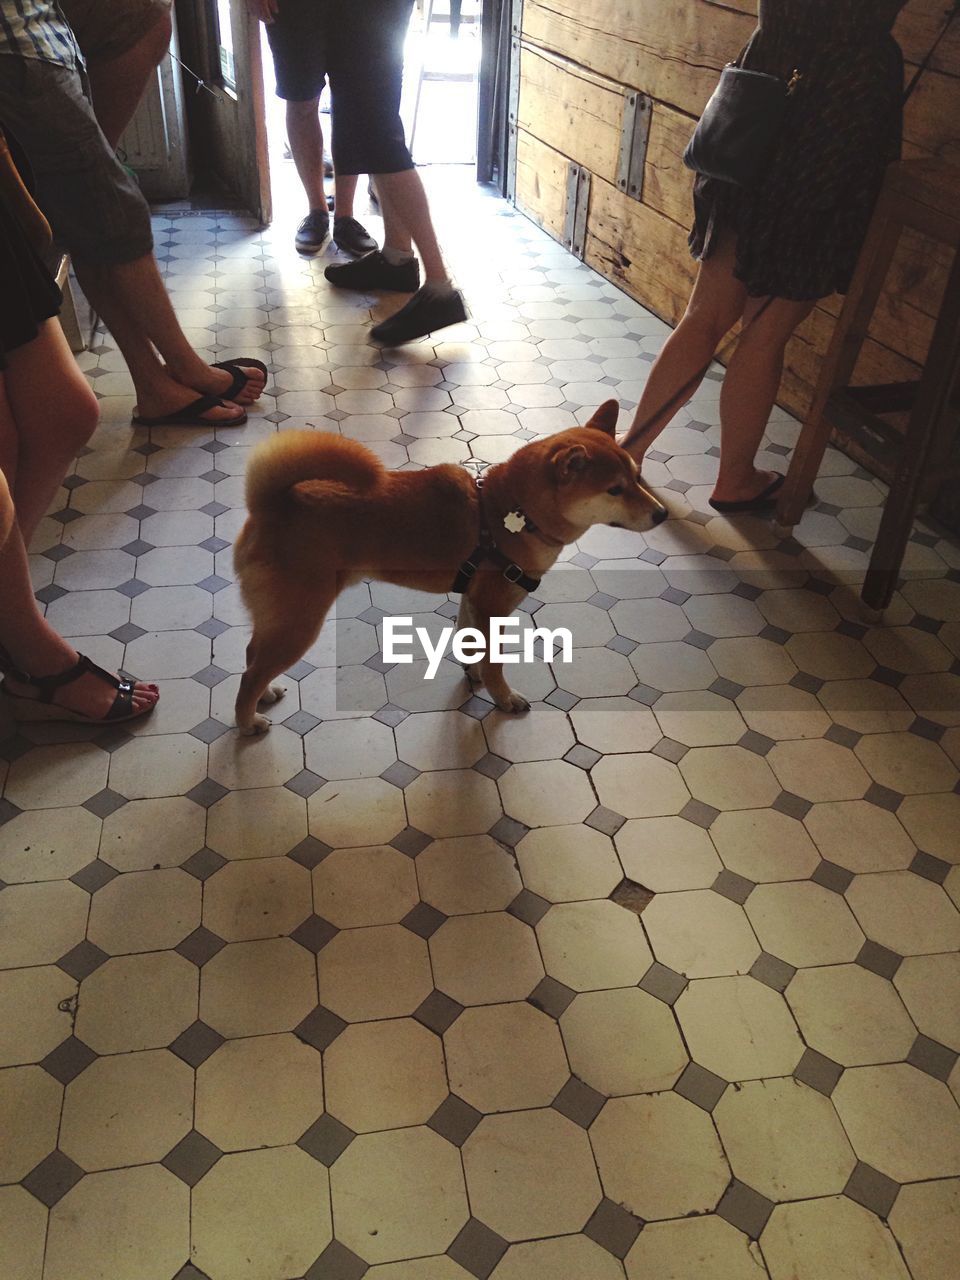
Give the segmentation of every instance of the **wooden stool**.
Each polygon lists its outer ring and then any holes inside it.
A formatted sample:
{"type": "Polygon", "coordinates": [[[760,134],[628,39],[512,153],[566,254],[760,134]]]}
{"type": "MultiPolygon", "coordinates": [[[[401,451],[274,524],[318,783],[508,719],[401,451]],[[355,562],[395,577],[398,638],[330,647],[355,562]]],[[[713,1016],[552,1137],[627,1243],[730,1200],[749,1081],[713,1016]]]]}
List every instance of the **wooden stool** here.
{"type": "Polygon", "coordinates": [[[887,482],[890,488],[862,592],[863,601],[876,610],[885,609],[892,597],[918,505],[932,500],[938,487],[960,469],[953,448],[960,424],[958,369],[960,365],[960,251],[956,254],[921,377],[915,382],[853,387],[849,384],[903,229],[912,228],[943,244],[960,250],[960,170],[935,159],[900,162],[890,167],[803,426],[788,471],[777,510],[777,522],[789,528],[799,521],[807,504],[831,433],[836,432],[840,446],[852,444],[870,470],[887,482]],[[908,413],[905,428],[880,416],[908,413]]]}

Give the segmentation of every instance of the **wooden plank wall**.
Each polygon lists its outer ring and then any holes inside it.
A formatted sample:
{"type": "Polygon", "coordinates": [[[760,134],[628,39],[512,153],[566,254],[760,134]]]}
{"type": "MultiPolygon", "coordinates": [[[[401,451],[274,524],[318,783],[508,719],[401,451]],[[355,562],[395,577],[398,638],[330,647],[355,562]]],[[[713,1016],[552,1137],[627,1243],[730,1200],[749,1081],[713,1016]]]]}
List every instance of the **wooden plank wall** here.
{"type": "MultiPolygon", "coordinates": [[[[680,156],[723,65],[737,54],[756,24],[756,0],[523,0],[516,186],[518,206],[559,239],[563,232],[567,167],[570,160],[589,169],[592,177],[585,260],[663,318],[674,323],[682,313],[696,271],[686,243],[692,216],[692,176],[682,165],[680,156]],[[633,89],[653,99],[641,198],[634,200],[616,186],[624,103],[633,89]]],[[[926,349],[950,257],[914,236],[905,237],[856,375],[859,381],[891,381],[915,376],[926,349]]],[[[960,164],[960,24],[956,22],[907,107],[904,157],[936,155],[960,164]]],[[[818,306],[789,345],[781,401],[795,412],[804,412],[841,300],[831,297],[818,306]]],[[[894,28],[911,74],[938,32],[945,0],[910,0],[894,28]]]]}

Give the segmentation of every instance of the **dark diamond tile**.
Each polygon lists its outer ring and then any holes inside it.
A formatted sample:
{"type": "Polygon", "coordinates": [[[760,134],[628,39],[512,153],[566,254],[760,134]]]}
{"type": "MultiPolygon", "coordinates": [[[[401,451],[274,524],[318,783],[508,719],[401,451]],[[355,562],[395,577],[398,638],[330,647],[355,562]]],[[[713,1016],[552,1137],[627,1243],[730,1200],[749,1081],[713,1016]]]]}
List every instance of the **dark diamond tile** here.
{"type": "Polygon", "coordinates": [[[629,657],[639,646],[637,642],[627,637],[617,635],[608,641],[604,646],[616,652],[629,657]]]}
{"type": "Polygon", "coordinates": [[[575,991],[551,977],[545,976],[537,985],[528,997],[528,1002],[555,1019],[559,1019],[576,995],[575,991]]]}
{"type": "Polygon", "coordinates": [[[884,666],[878,665],[869,676],[870,680],[895,688],[899,687],[905,678],[905,674],[884,666]]]}
{"type": "Polygon", "coordinates": [[[902,956],[883,946],[868,939],[863,945],[854,962],[882,977],[892,980],[903,960],[902,956]]]}
{"type": "Polygon", "coordinates": [[[551,691],[544,700],[546,704],[566,712],[570,710],[577,705],[580,699],[568,691],[559,688],[551,691]]]}
{"type": "Polygon", "coordinates": [[[689,749],[684,745],[665,737],[660,740],[651,750],[652,754],[674,763],[679,763],[687,753],[689,749]]]}
{"type": "Polygon", "coordinates": [[[920,1033],[915,1040],[907,1057],[906,1061],[923,1072],[945,1083],[950,1076],[960,1056],[952,1049],[920,1033]]]}
{"type": "Polygon", "coordinates": [[[817,1051],[807,1048],[793,1073],[796,1079],[828,1097],[831,1095],[842,1074],[843,1067],[817,1051]]]}
{"type": "Polygon", "coordinates": [[[638,558],[642,561],[657,566],[662,565],[667,558],[665,553],[656,550],[648,547],[644,551],[640,553],[638,558]]]}
{"type": "Polygon", "coordinates": [[[386,704],[373,713],[372,718],[390,727],[395,727],[404,720],[405,720],[410,713],[392,704],[386,704]]]}
{"type": "Polygon", "coordinates": [[[105,818],[127,803],[127,798],[109,789],[105,788],[84,802],[82,806],[99,818],[105,818]]]}
{"type": "Polygon", "coordinates": [[[97,746],[110,755],[128,742],[132,740],[132,735],[126,731],[123,725],[111,725],[97,734],[94,740],[97,746]]]}
{"type": "Polygon", "coordinates": [[[715,642],[716,638],[698,630],[694,629],[682,638],[684,643],[688,645],[702,650],[706,650],[715,642]]]}
{"type": "Polygon", "coordinates": [[[767,986],[781,993],[784,991],[796,973],[797,969],[784,961],[763,951],[749,971],[750,976],[767,986]]]}
{"type": "Polygon", "coordinates": [[[534,928],[549,910],[552,904],[545,899],[524,887],[506,909],[509,913],[534,928]]]}
{"type": "Polygon", "coordinates": [[[478,695],[472,695],[464,701],[458,710],[481,722],[494,710],[493,704],[478,695]]]}
{"type": "Polygon", "coordinates": [[[900,1185],[886,1175],[860,1160],[855,1167],[844,1189],[843,1194],[869,1210],[882,1219],[886,1220],[900,1191],[900,1185]]]}
{"type": "Polygon", "coordinates": [[[186,797],[205,809],[210,807],[228,793],[228,789],[208,776],[187,792],[186,797]]]}
{"type": "Polygon", "coordinates": [[[209,1280],[208,1276],[197,1268],[191,1263],[187,1262],[176,1274],[172,1280],[209,1280]]]}
{"type": "Polygon", "coordinates": [[[227,678],[229,673],[214,664],[210,664],[205,668],[195,673],[192,677],[193,680],[209,688],[213,688],[227,678]]]}
{"type": "Polygon", "coordinates": [[[938,724],[923,717],[917,717],[908,727],[908,731],[914,735],[933,742],[939,742],[946,732],[945,726],[938,724]]]}
{"type": "Polygon", "coordinates": [[[756,886],[754,882],[734,872],[724,869],[717,876],[711,887],[716,892],[730,900],[741,905],[745,902],[756,886]]]}
{"type": "Polygon", "coordinates": [[[707,1112],[712,1112],[728,1086],[728,1082],[709,1070],[692,1061],[684,1070],[674,1086],[674,1091],[707,1112]]]}
{"type": "Polygon", "coordinates": [[[824,680],[804,672],[799,672],[789,680],[789,684],[793,687],[815,695],[821,690],[825,682],[824,680]]]}
{"type": "Polygon", "coordinates": [[[672,1006],[686,988],[689,979],[657,961],[654,961],[638,985],[641,989],[658,999],[672,1006]]]}
{"type": "Polygon", "coordinates": [[[109,633],[112,638],[123,644],[130,643],[146,633],[144,629],[132,623],[128,622],[119,626],[109,633]]]}
{"type": "Polygon", "coordinates": [[[755,601],[762,593],[762,589],[752,584],[745,582],[738,582],[732,591],[732,595],[751,601],[755,601]]]}
{"type": "Polygon", "coordinates": [[[596,1118],[606,1101],[604,1096],[575,1076],[571,1076],[552,1102],[552,1107],[584,1129],[588,1129],[596,1118]]]}
{"type": "Polygon", "coordinates": [[[148,584],[134,577],[119,585],[114,589],[129,598],[134,599],[150,589],[148,584]]]}
{"type": "Polygon", "coordinates": [[[84,1171],[61,1151],[55,1150],[42,1161],[22,1179],[22,1185],[39,1201],[51,1209],[84,1175],[84,1171]]]}
{"type": "Polygon", "coordinates": [[[296,1144],[315,1159],[330,1168],[357,1135],[329,1113],[324,1113],[307,1130],[296,1144]]]}
{"type": "Polygon", "coordinates": [[[508,1248],[508,1242],[477,1219],[470,1218],[447,1250],[447,1254],[467,1272],[478,1280],[488,1280],[508,1248]]]}
{"type": "Polygon", "coordinates": [[[310,914],[289,936],[296,942],[312,953],[317,954],[340,932],[338,928],[317,914],[310,914]]]}
{"type": "MultiPolygon", "coordinates": [[[[669,587],[659,596],[662,600],[682,606],[691,598],[690,594],[675,587],[669,587]]],[[[684,490],[677,490],[684,493],[690,486],[684,484],[684,490]]]]}
{"type": "Polygon", "coordinates": [[[215,518],[222,515],[226,514],[229,508],[223,504],[217,501],[211,501],[199,509],[203,512],[215,518]]]}
{"type": "MultiPolygon", "coordinates": [[[[841,619],[835,629],[837,633],[856,639],[861,639],[867,634],[869,629],[867,627],[848,619],[841,619]]],[[[871,545],[866,542],[861,549],[865,549],[871,545]]]]}
{"type": "Polygon", "coordinates": [[[68,594],[66,590],[55,583],[51,583],[35,592],[35,598],[40,602],[44,604],[50,604],[68,594]]]}
{"type": "Polygon", "coordinates": [[[285,674],[297,681],[301,680],[314,673],[317,669],[317,667],[301,658],[300,660],[288,669],[285,674]]]}
{"type": "Polygon", "coordinates": [[[284,726],[300,736],[304,736],[322,722],[320,718],[304,710],[298,710],[282,722],[284,726]]]}
{"type": "Polygon", "coordinates": [[[182,1181],[191,1187],[195,1186],[222,1156],[222,1151],[195,1129],[189,1132],[167,1155],[160,1163],[182,1181]]]}
{"type": "Polygon", "coordinates": [[[368,1271],[369,1265],[339,1241],[333,1240],[304,1275],[303,1280],[360,1280],[368,1271]]]}
{"type": "Polygon", "coordinates": [[[495,754],[489,752],[473,766],[474,770],[485,776],[495,780],[510,768],[510,762],[495,754]]]}
{"type": "Polygon", "coordinates": [[[308,798],[325,784],[326,780],[308,769],[303,769],[284,784],[285,788],[304,798],[308,798]]]}
{"type": "Polygon", "coordinates": [[[229,731],[229,727],[218,720],[211,717],[196,725],[188,731],[190,735],[202,742],[209,744],[217,740],[229,731]]]}
{"type": "Polygon", "coordinates": [[[611,901],[636,915],[640,916],[653,899],[654,893],[646,887],[625,876],[614,888],[608,896],[611,901]]]}
{"type": "Polygon", "coordinates": [[[580,568],[588,570],[592,568],[599,562],[598,559],[584,552],[578,552],[575,556],[571,557],[570,562],[580,568]]]}
{"type": "Polygon", "coordinates": [[[212,484],[216,484],[223,480],[228,478],[228,473],[225,473],[216,468],[212,468],[201,474],[199,478],[212,484]]]}
{"type": "Polygon", "coordinates": [[[169,1047],[171,1051],[189,1065],[196,1068],[209,1058],[224,1042],[224,1037],[202,1021],[197,1020],[174,1040],[169,1047]]]}
{"type": "Polygon", "coordinates": [[[308,836],[292,849],[286,856],[310,871],[318,865],[332,852],[332,848],[314,837],[308,836]]]}
{"type": "Polygon", "coordinates": [[[451,1092],[426,1123],[430,1128],[457,1147],[461,1147],[482,1119],[482,1113],[451,1092]]]}
{"type": "Polygon", "coordinates": [[[109,955],[87,939],[78,944],[57,961],[57,967],[79,982],[87,977],[109,959],[109,955]]]}
{"type": "Polygon", "coordinates": [[[737,745],[762,757],[766,755],[776,745],[773,739],[749,729],[741,738],[737,745]]]}
{"type": "Polygon", "coordinates": [[[341,1033],[347,1024],[343,1019],[319,1004],[294,1030],[294,1034],[304,1042],[321,1051],[327,1048],[341,1033]]]}
{"type": "Polygon", "coordinates": [[[389,842],[390,846],[409,857],[416,858],[418,854],[432,842],[432,837],[413,827],[408,826],[389,842]]]}
{"type": "Polygon", "coordinates": [[[582,744],[577,743],[563,756],[563,760],[584,770],[590,770],[602,757],[601,753],[582,744]]]}
{"type": "Polygon", "coordinates": [[[951,870],[951,864],[924,852],[918,850],[910,865],[909,870],[925,879],[942,884],[951,870]]]}
{"type": "Polygon", "coordinates": [[[153,544],[141,538],[137,538],[124,546],[122,550],[135,557],[146,554],[155,548],[153,544]]]}
{"type": "Polygon", "coordinates": [[[382,622],[385,615],[384,611],[374,606],[371,606],[358,615],[361,620],[376,625],[382,622]]]}
{"type": "Polygon", "coordinates": [[[216,955],[226,945],[224,940],[203,926],[199,927],[181,941],[175,949],[177,953],[200,968],[216,955]]]}
{"type": "Polygon", "coordinates": [[[200,881],[204,881],[226,864],[227,860],[218,853],[208,848],[204,847],[192,855],[180,865],[183,869],[200,881]]]}
{"type": "Polygon", "coordinates": [[[604,1197],[583,1229],[584,1234],[615,1257],[622,1260],[629,1253],[644,1224],[626,1209],[608,1198],[604,1197]]]}
{"type": "Polygon", "coordinates": [[[57,521],[65,526],[77,519],[83,518],[83,513],[71,508],[67,508],[55,513],[52,513],[51,518],[57,521]]]}
{"type": "Polygon", "coordinates": [[[705,829],[709,828],[719,815],[720,811],[709,805],[696,799],[691,799],[682,809],[679,816],[692,823],[705,829]]]}
{"type": "Polygon", "coordinates": [[[717,1206],[716,1213],[754,1240],[759,1238],[774,1207],[773,1202],[745,1184],[733,1179],[717,1206]]]}
{"type": "Polygon", "coordinates": [[[404,788],[409,785],[420,776],[421,771],[398,759],[379,775],[381,779],[400,789],[404,788]]]}
{"type": "Polygon", "coordinates": [[[810,802],[795,794],[784,790],[778,796],[773,802],[771,808],[787,816],[802,820],[813,806],[810,802]]]}
{"type": "Polygon", "coordinates": [[[505,815],[488,831],[491,837],[511,849],[517,845],[530,830],[525,825],[505,815]]]}
{"type": "Polygon", "coordinates": [[[588,599],[587,603],[591,604],[604,611],[609,611],[612,607],[618,603],[617,598],[602,591],[598,591],[588,599]]]}
{"type": "Polygon", "coordinates": [[[612,837],[624,824],[626,820],[623,816],[603,805],[598,805],[585,820],[585,825],[612,837]]]}
{"type": "Polygon", "coordinates": [[[407,929],[421,938],[432,938],[447,917],[435,907],[431,907],[428,902],[418,902],[416,906],[411,908],[400,922],[407,929]]]}
{"type": "Polygon", "coordinates": [[[230,629],[230,625],[216,618],[210,618],[199,624],[194,629],[196,632],[212,640],[230,629]]]}
{"type": "Polygon", "coordinates": [[[88,1046],[72,1034],[41,1060],[40,1066],[63,1085],[67,1085],[84,1071],[97,1056],[88,1046]]]}
{"type": "Polygon", "coordinates": [[[415,1011],[413,1015],[418,1022],[439,1035],[443,1035],[464,1010],[464,1006],[438,990],[434,990],[415,1011]]]}
{"type": "Polygon", "coordinates": [[[226,540],[217,536],[211,536],[198,544],[201,548],[215,554],[227,548],[231,544],[226,540]]]}
{"type": "Polygon", "coordinates": [[[861,739],[862,735],[844,726],[837,724],[832,724],[824,735],[825,739],[842,746],[852,749],[861,739]]]}
{"type": "Polygon", "coordinates": [[[811,876],[810,879],[821,886],[842,895],[854,880],[854,874],[836,864],[824,859],[819,864],[811,876]]]}
{"type": "Polygon", "coordinates": [[[72,882],[92,895],[112,880],[119,874],[116,869],[101,861],[95,860],[69,878],[72,882]]]}

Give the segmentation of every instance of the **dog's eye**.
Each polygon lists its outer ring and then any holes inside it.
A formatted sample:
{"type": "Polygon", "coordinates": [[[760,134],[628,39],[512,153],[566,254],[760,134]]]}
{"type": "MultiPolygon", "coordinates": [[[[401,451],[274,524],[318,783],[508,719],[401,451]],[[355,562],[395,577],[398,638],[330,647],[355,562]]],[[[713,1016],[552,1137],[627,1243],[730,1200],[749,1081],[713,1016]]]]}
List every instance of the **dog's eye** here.
{"type": "Polygon", "coordinates": [[[615,496],[622,495],[624,486],[622,484],[618,484],[611,487],[607,490],[608,494],[615,496]]]}

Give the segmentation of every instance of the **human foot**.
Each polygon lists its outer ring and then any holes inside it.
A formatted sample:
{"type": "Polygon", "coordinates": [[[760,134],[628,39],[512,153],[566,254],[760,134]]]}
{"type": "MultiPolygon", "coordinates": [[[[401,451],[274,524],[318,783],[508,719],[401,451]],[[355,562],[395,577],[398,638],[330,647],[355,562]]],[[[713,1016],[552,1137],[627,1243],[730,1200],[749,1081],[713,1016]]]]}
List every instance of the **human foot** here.
{"type": "MultiPolygon", "coordinates": [[[[161,385],[138,397],[138,403],[134,411],[134,421],[142,425],[160,425],[163,419],[174,420],[180,415],[184,419],[191,418],[194,425],[225,426],[238,425],[247,418],[239,402],[221,399],[218,391],[205,392],[175,381],[171,377],[161,385]]],[[[222,370],[214,370],[224,378],[230,383],[230,374],[222,370]]]]}
{"type": "Polygon", "coordinates": [[[2,683],[3,691],[12,702],[14,718],[21,720],[67,720],[88,723],[114,723],[144,715],[153,710],[159,698],[157,685],[123,678],[104,670],[83,655],[75,653],[65,668],[45,674],[27,674],[21,671],[8,671],[2,683]]]}
{"type": "Polygon", "coordinates": [[[266,370],[262,362],[241,358],[225,361],[207,367],[207,375],[190,383],[197,391],[218,395],[242,407],[253,403],[262,396],[267,380],[266,370]],[[246,379],[240,386],[238,373],[246,379]]]}
{"type": "Polygon", "coordinates": [[[782,487],[785,480],[784,475],[774,472],[753,470],[751,474],[741,482],[728,482],[723,484],[719,481],[709,502],[715,510],[728,513],[755,511],[761,511],[772,507],[775,503],[777,494],[782,487]]]}

